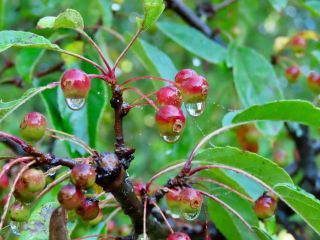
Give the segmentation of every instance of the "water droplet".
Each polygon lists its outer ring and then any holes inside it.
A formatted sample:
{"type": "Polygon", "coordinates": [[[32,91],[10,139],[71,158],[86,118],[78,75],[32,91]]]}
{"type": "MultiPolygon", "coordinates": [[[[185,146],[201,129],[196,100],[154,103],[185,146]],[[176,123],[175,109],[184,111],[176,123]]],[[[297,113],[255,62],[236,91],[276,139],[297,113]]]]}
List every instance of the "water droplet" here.
{"type": "Polygon", "coordinates": [[[10,222],[10,227],[13,234],[18,236],[20,235],[20,231],[19,227],[20,229],[20,224],[19,222],[11,221],[10,222]]]}
{"type": "Polygon", "coordinates": [[[66,103],[68,107],[72,110],[79,110],[83,108],[86,102],[86,99],[84,98],[66,98],[66,103]]]}
{"type": "Polygon", "coordinates": [[[183,212],[182,215],[184,218],[185,219],[189,221],[193,221],[198,218],[198,217],[200,213],[200,208],[198,211],[188,212],[183,212]]]}
{"type": "Polygon", "coordinates": [[[200,102],[196,103],[186,103],[185,106],[188,113],[190,115],[194,117],[200,116],[204,111],[205,109],[205,102],[200,102]]]}
{"type": "Polygon", "coordinates": [[[172,143],[174,143],[178,141],[180,137],[180,135],[171,136],[167,136],[166,135],[162,136],[162,137],[165,142],[172,143]]]}

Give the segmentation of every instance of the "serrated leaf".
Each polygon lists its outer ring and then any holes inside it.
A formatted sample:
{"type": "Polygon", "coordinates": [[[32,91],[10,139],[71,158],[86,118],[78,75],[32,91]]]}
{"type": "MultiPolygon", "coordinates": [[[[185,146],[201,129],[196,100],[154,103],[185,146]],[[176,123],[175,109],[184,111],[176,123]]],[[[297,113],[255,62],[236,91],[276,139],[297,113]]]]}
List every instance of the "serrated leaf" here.
{"type": "MultiPolygon", "coordinates": [[[[239,47],[235,50],[233,50],[233,72],[236,89],[243,107],[249,107],[253,105],[260,104],[276,100],[283,100],[283,95],[282,90],[274,70],[272,66],[268,60],[253,49],[245,47],[239,47]]],[[[264,122],[258,125],[259,130],[268,135],[274,135],[278,133],[282,127],[281,123],[264,122]]]]}
{"type": "Polygon", "coordinates": [[[288,0],[269,0],[269,1],[275,9],[279,12],[283,10],[286,6],[288,2],[288,0]]]}
{"type": "Polygon", "coordinates": [[[281,168],[271,160],[250,152],[243,151],[237,148],[231,147],[217,147],[215,148],[207,149],[195,156],[195,160],[205,161],[209,164],[214,164],[225,165],[240,169],[263,181],[263,182],[271,187],[277,184],[282,183],[286,183],[293,184],[293,183],[289,175],[281,168]]]}
{"type": "Polygon", "coordinates": [[[84,24],[83,19],[80,13],[77,11],[73,9],[66,9],[65,11],[61,13],[56,17],[50,16],[42,18],[38,21],[37,26],[39,28],[56,28],[54,29],[61,28],[66,28],[82,30],[84,29],[84,24]]]}
{"type": "Polygon", "coordinates": [[[143,1],[144,11],[144,19],[142,20],[138,18],[137,20],[139,25],[141,26],[142,23],[142,28],[143,30],[147,30],[152,24],[154,24],[161,15],[165,8],[165,4],[164,4],[163,0],[145,0],[143,1]]]}
{"type": "Polygon", "coordinates": [[[0,122],[1,122],[9,115],[19,107],[25,103],[33,97],[43,91],[54,87],[58,84],[54,83],[43,87],[36,88],[32,88],[26,91],[19,99],[8,102],[1,102],[0,100],[0,122]]]}
{"type": "Polygon", "coordinates": [[[274,189],[279,195],[282,200],[289,206],[309,224],[311,228],[315,230],[318,235],[320,235],[320,201],[310,194],[306,192],[302,189],[298,187],[288,184],[279,184],[274,187],[274,189]]]}
{"type": "Polygon", "coordinates": [[[215,63],[219,63],[223,62],[226,58],[227,52],[224,48],[213,41],[197,30],[186,25],[169,22],[160,22],[156,24],[160,30],[167,36],[184,48],[194,54],[210,62],[215,63]]]}
{"type": "Polygon", "coordinates": [[[288,121],[296,122],[316,127],[320,127],[320,108],[315,107],[313,104],[307,101],[299,100],[283,100],[281,101],[271,102],[266,104],[253,106],[237,113],[233,116],[232,123],[237,123],[250,121],[261,120],[288,121]]]}
{"type": "Polygon", "coordinates": [[[16,31],[8,30],[4,30],[6,31],[0,31],[0,52],[4,51],[12,47],[20,47],[39,48],[48,49],[57,51],[60,50],[59,46],[50,42],[49,40],[43,37],[30,32],[16,31]]]}

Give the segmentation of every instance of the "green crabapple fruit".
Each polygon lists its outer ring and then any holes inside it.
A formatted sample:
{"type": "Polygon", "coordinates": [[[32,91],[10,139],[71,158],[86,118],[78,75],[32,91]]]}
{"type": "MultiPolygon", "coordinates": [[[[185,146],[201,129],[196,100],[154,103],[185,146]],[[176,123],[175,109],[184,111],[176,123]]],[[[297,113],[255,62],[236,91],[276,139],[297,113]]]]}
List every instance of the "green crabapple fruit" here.
{"type": "Polygon", "coordinates": [[[171,105],[167,105],[165,106],[160,108],[157,113],[155,119],[156,119],[156,123],[161,136],[163,137],[165,141],[172,143],[177,141],[179,139],[180,135],[183,131],[185,124],[185,118],[183,113],[181,109],[175,106],[171,105]]]}
{"type": "Polygon", "coordinates": [[[71,175],[71,181],[78,187],[84,189],[88,188],[94,185],[96,178],[96,171],[94,167],[88,164],[82,163],[76,165],[72,168],[71,175]]]}
{"type": "Polygon", "coordinates": [[[79,207],[81,204],[84,198],[82,193],[80,189],[75,186],[71,184],[69,184],[64,186],[63,186],[60,190],[58,194],[58,200],[62,207],[68,210],[74,209],[79,207]]]}
{"type": "Polygon", "coordinates": [[[33,201],[37,195],[39,193],[35,192],[32,192],[27,189],[26,184],[23,180],[22,178],[19,178],[15,186],[14,194],[15,198],[24,203],[29,203],[33,201]]]}
{"type": "Polygon", "coordinates": [[[183,216],[188,220],[193,220],[197,218],[201,210],[203,202],[203,197],[200,192],[193,188],[187,187],[181,189],[180,198],[180,206],[183,216]]]}
{"type": "Polygon", "coordinates": [[[30,141],[37,141],[41,139],[44,135],[46,128],[46,118],[41,114],[37,112],[31,112],[27,114],[26,114],[23,120],[20,125],[20,130],[21,134],[25,140],[30,141]]]}
{"type": "Polygon", "coordinates": [[[10,214],[11,220],[19,222],[23,222],[28,220],[29,217],[31,212],[30,210],[30,206],[24,204],[20,202],[14,202],[11,207],[10,210],[10,214]]]}
{"type": "Polygon", "coordinates": [[[44,188],[46,183],[46,179],[44,173],[40,170],[32,168],[27,170],[22,174],[21,179],[21,180],[24,184],[27,191],[32,192],[36,192],[40,191],[44,188]]]}

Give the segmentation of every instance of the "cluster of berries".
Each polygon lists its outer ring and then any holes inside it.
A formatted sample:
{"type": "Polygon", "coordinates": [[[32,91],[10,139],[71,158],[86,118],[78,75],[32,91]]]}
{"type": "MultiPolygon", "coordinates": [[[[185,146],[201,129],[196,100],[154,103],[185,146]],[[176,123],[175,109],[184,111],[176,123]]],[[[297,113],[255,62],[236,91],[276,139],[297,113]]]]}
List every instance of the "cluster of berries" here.
{"type": "Polygon", "coordinates": [[[99,206],[99,201],[93,198],[85,197],[83,191],[91,187],[95,184],[96,176],[96,169],[92,166],[88,164],[83,163],[79,163],[72,168],[71,175],[71,180],[73,184],[66,185],[61,188],[58,194],[58,200],[62,207],[68,210],[72,210],[76,209],[76,213],[85,221],[90,221],[95,219],[98,217],[102,217],[102,213],[99,206]]]}
{"type": "Polygon", "coordinates": [[[187,112],[192,116],[199,116],[205,111],[205,104],[208,93],[208,83],[205,78],[197,74],[194,70],[188,69],[183,69],[176,74],[175,81],[176,85],[164,87],[158,90],[156,94],[156,103],[160,108],[155,117],[157,126],[161,136],[167,142],[173,143],[179,139],[185,125],[185,117],[181,108],[184,101],[187,112]]]}
{"type": "Polygon", "coordinates": [[[46,178],[44,174],[41,170],[32,168],[25,171],[18,180],[15,186],[14,194],[16,201],[11,205],[10,212],[11,219],[14,221],[21,222],[28,220],[30,213],[30,204],[46,186],[46,178]]]}

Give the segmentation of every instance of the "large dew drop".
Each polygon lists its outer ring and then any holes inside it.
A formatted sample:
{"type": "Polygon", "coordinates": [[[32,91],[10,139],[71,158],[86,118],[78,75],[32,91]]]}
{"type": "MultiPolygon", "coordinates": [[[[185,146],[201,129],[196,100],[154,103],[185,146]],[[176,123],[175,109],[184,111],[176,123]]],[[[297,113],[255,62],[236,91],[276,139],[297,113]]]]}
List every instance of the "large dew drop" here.
{"type": "Polygon", "coordinates": [[[174,143],[178,141],[180,137],[180,135],[171,136],[167,136],[166,135],[162,136],[162,137],[165,142],[172,143],[174,143]]]}
{"type": "Polygon", "coordinates": [[[20,229],[20,224],[19,222],[11,221],[10,222],[10,228],[13,234],[18,236],[20,235],[20,231],[19,227],[20,229]]]}
{"type": "Polygon", "coordinates": [[[185,217],[183,218],[189,221],[193,221],[198,218],[201,209],[197,210],[199,211],[187,212],[182,212],[182,216],[185,217]]]}
{"type": "Polygon", "coordinates": [[[204,112],[205,108],[205,102],[198,102],[196,103],[186,103],[185,106],[188,113],[190,115],[194,117],[198,117],[199,116],[204,112]]]}
{"type": "Polygon", "coordinates": [[[72,110],[79,110],[83,108],[86,102],[86,99],[84,98],[66,98],[66,103],[68,107],[72,110]]]}

